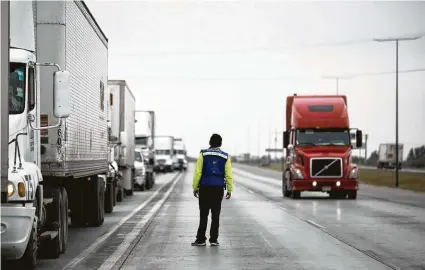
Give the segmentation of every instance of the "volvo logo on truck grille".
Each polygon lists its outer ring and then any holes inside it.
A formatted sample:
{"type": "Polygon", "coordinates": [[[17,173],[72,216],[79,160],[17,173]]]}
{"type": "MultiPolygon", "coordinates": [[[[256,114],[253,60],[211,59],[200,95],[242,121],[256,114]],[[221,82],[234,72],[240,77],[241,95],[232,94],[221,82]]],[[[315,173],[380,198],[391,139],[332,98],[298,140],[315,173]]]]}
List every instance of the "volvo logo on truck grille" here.
{"type": "Polygon", "coordinates": [[[310,163],[311,177],[314,178],[338,178],[342,177],[342,159],[340,158],[313,158],[310,163]]]}

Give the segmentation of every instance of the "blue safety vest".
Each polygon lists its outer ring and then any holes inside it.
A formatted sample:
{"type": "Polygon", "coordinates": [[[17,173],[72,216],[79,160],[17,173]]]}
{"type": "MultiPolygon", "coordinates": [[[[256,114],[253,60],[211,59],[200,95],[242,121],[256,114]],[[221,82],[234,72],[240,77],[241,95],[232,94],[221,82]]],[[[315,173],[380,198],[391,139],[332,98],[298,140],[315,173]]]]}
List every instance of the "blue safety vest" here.
{"type": "Polygon", "coordinates": [[[217,148],[208,148],[210,149],[201,150],[201,154],[203,155],[203,166],[201,179],[200,186],[214,186],[225,187],[225,165],[227,161],[228,157],[227,153],[217,148]]]}

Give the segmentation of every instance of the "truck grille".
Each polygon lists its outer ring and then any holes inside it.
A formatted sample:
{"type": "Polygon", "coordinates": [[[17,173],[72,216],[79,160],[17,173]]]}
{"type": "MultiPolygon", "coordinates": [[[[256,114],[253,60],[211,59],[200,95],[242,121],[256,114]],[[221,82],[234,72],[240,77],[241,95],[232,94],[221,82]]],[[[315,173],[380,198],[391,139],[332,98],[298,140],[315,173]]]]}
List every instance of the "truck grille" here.
{"type": "Polygon", "coordinates": [[[159,159],[157,160],[158,164],[164,164],[165,162],[165,160],[163,159],[159,159]]]}
{"type": "Polygon", "coordinates": [[[311,177],[314,178],[338,178],[342,177],[342,159],[340,158],[313,158],[310,163],[311,177]]]}

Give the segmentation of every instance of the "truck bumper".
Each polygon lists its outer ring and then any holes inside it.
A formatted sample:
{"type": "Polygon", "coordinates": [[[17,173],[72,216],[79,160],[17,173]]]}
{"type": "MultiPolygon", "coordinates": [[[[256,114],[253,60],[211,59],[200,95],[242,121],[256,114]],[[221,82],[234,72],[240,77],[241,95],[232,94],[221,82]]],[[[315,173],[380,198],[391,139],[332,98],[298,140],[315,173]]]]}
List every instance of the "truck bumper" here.
{"type": "Polygon", "coordinates": [[[35,215],[35,207],[24,207],[21,205],[1,205],[1,257],[10,260],[15,260],[20,259],[23,255],[27,246],[32,228],[35,215]]]}
{"type": "Polygon", "coordinates": [[[322,192],[337,191],[353,191],[358,190],[358,181],[355,179],[316,179],[312,180],[312,179],[307,180],[303,179],[298,180],[293,180],[293,190],[302,191],[318,191],[322,192]],[[339,181],[339,186],[338,184],[339,181]]]}

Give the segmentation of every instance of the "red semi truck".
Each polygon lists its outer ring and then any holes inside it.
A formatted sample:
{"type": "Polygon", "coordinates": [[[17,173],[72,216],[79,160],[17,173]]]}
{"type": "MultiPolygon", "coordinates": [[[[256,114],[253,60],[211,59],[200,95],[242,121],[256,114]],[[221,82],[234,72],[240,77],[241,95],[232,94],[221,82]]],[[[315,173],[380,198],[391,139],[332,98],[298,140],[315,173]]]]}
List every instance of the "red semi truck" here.
{"type": "Polygon", "coordinates": [[[359,173],[357,165],[352,163],[351,153],[353,148],[360,148],[362,144],[362,131],[357,129],[350,129],[346,96],[299,96],[295,95],[287,97],[286,108],[286,130],[283,135],[283,146],[286,150],[282,180],[282,192],[284,197],[300,198],[301,191],[310,191],[325,192],[329,194],[331,198],[342,198],[357,199],[359,173]]]}

